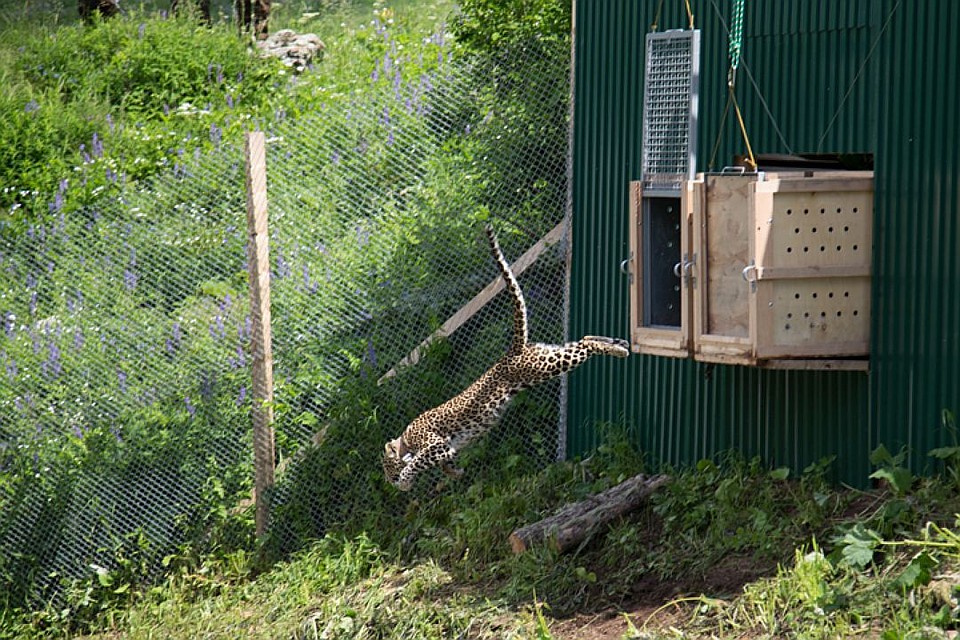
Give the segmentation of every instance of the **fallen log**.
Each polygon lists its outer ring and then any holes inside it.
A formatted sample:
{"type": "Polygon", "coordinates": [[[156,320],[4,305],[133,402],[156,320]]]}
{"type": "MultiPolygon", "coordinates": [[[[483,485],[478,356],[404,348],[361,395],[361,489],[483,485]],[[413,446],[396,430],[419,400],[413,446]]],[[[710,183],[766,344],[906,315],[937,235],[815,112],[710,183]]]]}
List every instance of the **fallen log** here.
{"type": "Polygon", "coordinates": [[[667,475],[648,476],[640,474],[589,498],[566,506],[554,515],[516,530],[510,535],[509,540],[514,553],[519,554],[538,544],[546,543],[559,552],[563,552],[575,546],[590,535],[597,526],[611,521],[638,507],[645,498],[669,480],[667,475]]]}

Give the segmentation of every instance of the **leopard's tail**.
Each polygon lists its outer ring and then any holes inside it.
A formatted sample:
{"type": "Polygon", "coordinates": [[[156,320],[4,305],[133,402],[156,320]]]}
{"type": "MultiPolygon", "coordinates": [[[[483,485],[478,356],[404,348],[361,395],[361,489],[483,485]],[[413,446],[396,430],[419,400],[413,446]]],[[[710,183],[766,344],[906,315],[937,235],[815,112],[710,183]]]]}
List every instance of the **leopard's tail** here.
{"type": "Polygon", "coordinates": [[[522,291],[513,273],[500,248],[494,231],[491,225],[487,224],[485,228],[491,251],[505,281],[507,288],[512,296],[514,305],[513,322],[513,337],[510,352],[519,353],[526,346],[528,339],[527,311],[522,291]]]}

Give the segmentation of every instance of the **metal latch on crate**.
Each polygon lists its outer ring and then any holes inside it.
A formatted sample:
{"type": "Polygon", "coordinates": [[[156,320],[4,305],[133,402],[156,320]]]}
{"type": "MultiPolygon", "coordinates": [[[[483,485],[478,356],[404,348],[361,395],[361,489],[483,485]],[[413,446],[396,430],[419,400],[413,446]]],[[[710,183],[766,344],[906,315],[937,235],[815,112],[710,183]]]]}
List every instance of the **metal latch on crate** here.
{"type": "Polygon", "coordinates": [[[688,254],[684,253],[681,260],[674,265],[673,272],[676,277],[682,279],[687,286],[690,287],[693,280],[692,268],[696,265],[696,253],[692,254],[688,259],[688,254]]]}
{"type": "Polygon", "coordinates": [[[742,271],[742,276],[744,280],[750,284],[751,292],[756,292],[757,288],[757,267],[754,261],[752,260],[742,271]]]}

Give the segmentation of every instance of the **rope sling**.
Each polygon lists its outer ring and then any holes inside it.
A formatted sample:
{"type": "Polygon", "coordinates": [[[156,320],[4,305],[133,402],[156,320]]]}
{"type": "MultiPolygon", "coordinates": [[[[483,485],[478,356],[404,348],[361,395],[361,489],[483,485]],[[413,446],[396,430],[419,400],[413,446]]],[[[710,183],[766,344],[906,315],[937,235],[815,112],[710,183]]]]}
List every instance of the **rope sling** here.
{"type": "Polygon", "coordinates": [[[735,92],[737,71],[740,65],[743,47],[743,27],[745,0],[732,0],[732,16],[728,46],[729,67],[727,80],[728,96],[721,119],[718,133],[711,156],[709,167],[713,169],[723,132],[723,123],[726,118],[732,104],[748,156],[746,162],[751,170],[756,170],[757,166],[753,150],[738,101],[735,92]]]}

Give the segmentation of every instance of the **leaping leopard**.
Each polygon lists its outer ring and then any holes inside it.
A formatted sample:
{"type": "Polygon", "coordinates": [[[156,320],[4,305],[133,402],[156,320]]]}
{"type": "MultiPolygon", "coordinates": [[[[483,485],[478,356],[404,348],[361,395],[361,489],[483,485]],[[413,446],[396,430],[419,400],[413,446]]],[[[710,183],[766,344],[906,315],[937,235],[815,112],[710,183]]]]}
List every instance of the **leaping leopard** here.
{"type": "Polygon", "coordinates": [[[386,443],[382,463],[386,479],[402,491],[410,491],[417,475],[434,466],[439,466],[446,475],[457,479],[464,472],[454,464],[460,450],[495,426],[510,400],[521,391],[570,371],[595,355],[607,355],[624,358],[630,354],[627,341],[607,337],[589,336],[561,346],[528,342],[527,311],[522,291],[500,248],[492,227],[488,224],[486,228],[490,249],[513,299],[513,335],[510,347],[505,355],[466,389],[446,402],[421,414],[406,427],[400,436],[386,443]]]}

